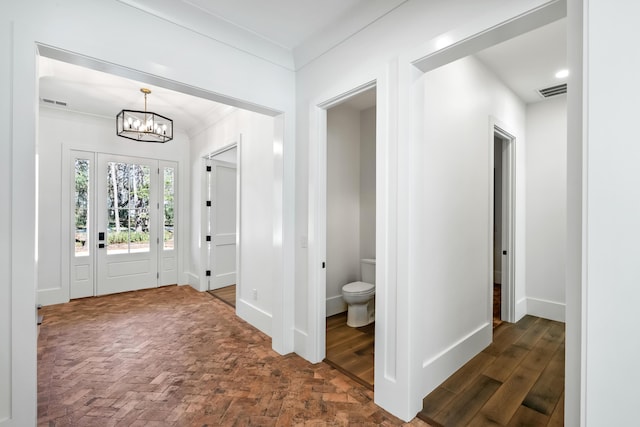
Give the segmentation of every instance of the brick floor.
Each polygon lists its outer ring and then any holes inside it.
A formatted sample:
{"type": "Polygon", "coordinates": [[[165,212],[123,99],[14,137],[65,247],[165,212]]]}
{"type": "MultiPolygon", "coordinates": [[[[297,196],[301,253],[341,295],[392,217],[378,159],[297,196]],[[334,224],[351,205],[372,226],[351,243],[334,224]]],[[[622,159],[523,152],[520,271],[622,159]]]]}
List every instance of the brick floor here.
{"type": "Polygon", "coordinates": [[[38,424],[42,426],[330,426],[394,426],[399,425],[428,426],[417,418],[406,425],[374,404],[372,392],[325,364],[311,364],[296,355],[281,356],[271,350],[269,338],[238,318],[231,307],[205,293],[199,293],[189,286],[161,288],[79,300],[43,308],[44,322],[41,328],[38,349],[38,424]]]}

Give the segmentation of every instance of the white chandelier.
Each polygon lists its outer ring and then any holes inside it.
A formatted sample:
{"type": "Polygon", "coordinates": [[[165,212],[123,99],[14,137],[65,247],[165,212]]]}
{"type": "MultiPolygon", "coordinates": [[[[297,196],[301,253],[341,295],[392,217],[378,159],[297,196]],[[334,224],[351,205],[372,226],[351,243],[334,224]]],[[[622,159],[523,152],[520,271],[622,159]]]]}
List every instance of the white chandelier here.
{"type": "Polygon", "coordinates": [[[116,116],[117,126],[117,135],[121,137],[137,141],[164,143],[173,139],[173,121],[166,117],[156,113],[147,111],[147,96],[152,92],[147,88],[141,88],[140,90],[144,95],[145,104],[144,111],[128,110],[124,109],[116,116]]]}

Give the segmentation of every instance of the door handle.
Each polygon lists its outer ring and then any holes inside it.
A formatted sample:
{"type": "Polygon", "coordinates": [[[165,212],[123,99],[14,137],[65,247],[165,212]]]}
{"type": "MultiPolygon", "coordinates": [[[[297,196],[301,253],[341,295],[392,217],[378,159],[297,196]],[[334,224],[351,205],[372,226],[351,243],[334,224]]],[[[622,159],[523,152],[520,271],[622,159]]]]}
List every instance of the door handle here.
{"type": "Polygon", "coordinates": [[[98,240],[101,241],[105,240],[105,232],[99,232],[98,235],[98,240]]]}
{"type": "Polygon", "coordinates": [[[105,244],[103,243],[99,243],[98,246],[99,249],[101,249],[105,248],[105,244]]]}

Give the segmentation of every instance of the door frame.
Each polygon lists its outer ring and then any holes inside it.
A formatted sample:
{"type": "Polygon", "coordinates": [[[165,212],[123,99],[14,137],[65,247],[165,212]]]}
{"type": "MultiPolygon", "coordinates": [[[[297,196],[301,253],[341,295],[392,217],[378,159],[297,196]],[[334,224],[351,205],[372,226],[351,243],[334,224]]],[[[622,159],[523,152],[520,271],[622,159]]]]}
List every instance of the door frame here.
{"type": "MultiPolygon", "coordinates": [[[[133,159],[144,159],[156,162],[160,169],[168,165],[174,165],[174,179],[175,227],[174,238],[176,265],[179,279],[179,272],[182,255],[181,242],[177,239],[180,234],[178,223],[179,212],[181,208],[180,183],[180,162],[157,157],[146,157],[121,153],[109,153],[71,146],[63,143],[62,152],[62,164],[61,223],[62,228],[60,242],[61,264],[61,278],[67,301],[79,297],[71,297],[72,293],[71,281],[73,254],[71,238],[72,232],[75,227],[72,212],[75,192],[72,169],[73,161],[77,157],[75,153],[81,153],[90,158],[93,169],[90,173],[90,190],[93,195],[89,203],[90,207],[94,213],[89,219],[89,225],[93,233],[97,233],[97,210],[98,206],[97,202],[98,156],[102,155],[133,159]]],[[[98,289],[97,262],[97,234],[89,235],[89,244],[93,245],[93,252],[89,255],[92,259],[92,283],[93,292],[91,296],[97,296],[98,289]]],[[[161,257],[163,253],[159,243],[156,255],[157,265],[157,273],[161,275],[162,262],[161,257]]],[[[163,184],[158,171],[158,204],[163,200],[164,195],[160,188],[163,184]]],[[[160,222],[160,212],[158,212],[158,234],[162,228],[160,222]]],[[[159,277],[156,286],[161,286],[159,277]]]]}
{"type": "Polygon", "coordinates": [[[508,251],[501,264],[501,320],[513,323],[515,319],[515,253],[516,249],[515,238],[516,214],[515,210],[516,206],[516,138],[512,133],[505,130],[506,126],[493,117],[491,119],[489,148],[491,152],[489,169],[491,173],[489,213],[491,224],[490,228],[491,232],[489,257],[490,275],[488,283],[490,291],[489,306],[490,319],[493,315],[494,251],[493,221],[494,215],[495,184],[493,171],[494,167],[495,139],[496,135],[502,142],[502,163],[501,188],[502,196],[501,249],[508,251]]]}
{"type": "MultiPolygon", "coordinates": [[[[378,79],[361,84],[352,89],[318,103],[312,107],[312,116],[316,121],[310,128],[316,130],[317,134],[311,140],[309,152],[309,249],[308,254],[309,308],[309,327],[311,338],[309,342],[309,359],[315,363],[322,361],[326,355],[326,268],[327,210],[327,113],[329,109],[361,93],[376,88],[376,106],[379,102],[378,89],[378,79]]],[[[376,125],[376,176],[381,168],[377,166],[384,158],[378,155],[381,138],[376,125]]],[[[376,236],[380,235],[381,216],[376,212],[376,236]]],[[[382,286],[383,276],[376,274],[376,286],[382,286]]],[[[384,261],[376,259],[376,273],[384,261]]],[[[376,194],[377,200],[381,190],[376,185],[376,194]]],[[[380,205],[376,202],[376,211],[380,205]]]]}
{"type": "Polygon", "coordinates": [[[236,158],[236,304],[241,292],[241,235],[242,225],[241,221],[242,197],[242,135],[240,134],[237,140],[211,152],[202,158],[201,167],[201,199],[203,202],[201,205],[200,250],[201,263],[203,270],[200,275],[200,290],[210,290],[209,277],[206,276],[206,270],[212,270],[209,248],[206,241],[206,237],[210,231],[209,226],[209,217],[208,208],[205,203],[209,198],[209,188],[208,173],[206,170],[207,162],[212,160],[217,156],[233,149],[237,147],[236,158]]]}

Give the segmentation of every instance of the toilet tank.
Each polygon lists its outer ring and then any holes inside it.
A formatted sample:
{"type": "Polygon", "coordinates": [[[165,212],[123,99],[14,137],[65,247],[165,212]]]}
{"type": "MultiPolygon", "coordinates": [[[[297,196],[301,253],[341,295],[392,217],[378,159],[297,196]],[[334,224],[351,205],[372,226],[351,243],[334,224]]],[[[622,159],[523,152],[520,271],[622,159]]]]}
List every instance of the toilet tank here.
{"type": "Polygon", "coordinates": [[[361,259],[361,281],[366,283],[375,284],[375,259],[361,259]]]}

